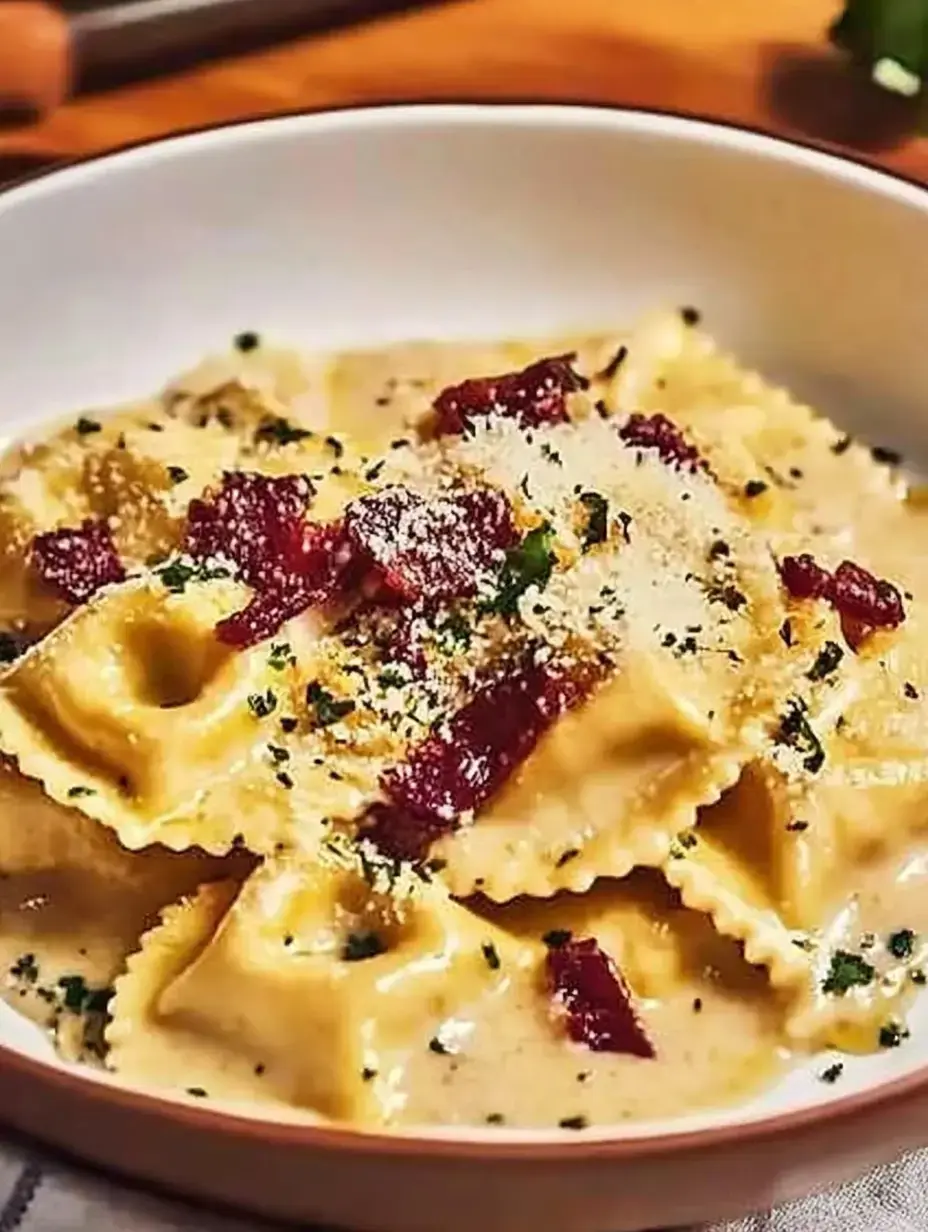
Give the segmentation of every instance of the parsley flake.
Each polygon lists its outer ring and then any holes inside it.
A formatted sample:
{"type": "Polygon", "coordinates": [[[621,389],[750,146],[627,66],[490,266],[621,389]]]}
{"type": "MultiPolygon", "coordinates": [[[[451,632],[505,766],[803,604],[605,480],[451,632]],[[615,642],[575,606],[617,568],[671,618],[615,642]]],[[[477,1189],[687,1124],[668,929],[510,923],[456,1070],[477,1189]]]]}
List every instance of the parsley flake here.
{"type": "Polygon", "coordinates": [[[807,675],[808,679],[813,682],[824,680],[837,669],[844,656],[844,651],[836,642],[828,640],[824,643],[807,675]]]}
{"type": "Polygon", "coordinates": [[[313,710],[316,726],[325,727],[337,722],[353,712],[357,705],[352,699],[336,699],[334,695],[323,688],[316,680],[306,686],[306,703],[313,710]]]}
{"type": "Polygon", "coordinates": [[[605,541],[608,536],[608,500],[599,493],[592,491],[582,492],[579,498],[587,513],[587,520],[583,535],[582,546],[584,552],[596,545],[605,541]]]}
{"type": "Polygon", "coordinates": [[[836,950],[832,957],[830,968],[821,986],[823,992],[843,997],[851,987],[858,986],[865,987],[872,983],[875,976],[875,968],[858,954],[843,950],[836,950]]]}
{"type": "Polygon", "coordinates": [[[259,720],[269,716],[276,709],[277,697],[269,687],[265,693],[250,694],[247,699],[247,703],[253,715],[259,720]]]}
{"type": "Polygon", "coordinates": [[[103,426],[98,422],[82,415],[78,419],[75,425],[75,429],[79,435],[84,436],[100,432],[103,426]]]}
{"type": "Polygon", "coordinates": [[[283,416],[268,416],[263,419],[254,434],[254,443],[264,443],[276,446],[285,446],[313,437],[313,432],[294,425],[283,416]]]}
{"type": "Polygon", "coordinates": [[[379,956],[387,951],[387,946],[380,936],[373,930],[348,933],[341,952],[341,958],[347,962],[361,961],[379,956]]]}
{"type": "Polygon", "coordinates": [[[906,960],[912,957],[916,938],[915,932],[907,927],[890,934],[887,941],[887,947],[893,956],[901,960],[906,960]]]}
{"type": "Polygon", "coordinates": [[[486,942],[481,945],[481,951],[489,969],[495,971],[500,969],[501,961],[498,952],[495,946],[492,942],[486,942]]]}
{"type": "Polygon", "coordinates": [[[531,585],[543,590],[550,578],[556,559],[552,548],[555,538],[554,530],[546,521],[526,535],[522,542],[508,553],[500,575],[499,590],[489,609],[508,617],[516,613],[520,597],[531,585]]]}

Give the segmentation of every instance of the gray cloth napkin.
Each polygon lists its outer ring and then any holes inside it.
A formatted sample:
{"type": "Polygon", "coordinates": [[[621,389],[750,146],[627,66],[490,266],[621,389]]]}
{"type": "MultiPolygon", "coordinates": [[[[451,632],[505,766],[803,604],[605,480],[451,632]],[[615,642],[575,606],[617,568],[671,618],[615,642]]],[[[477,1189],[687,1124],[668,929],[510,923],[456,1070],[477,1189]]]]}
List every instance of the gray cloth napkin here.
{"type": "MultiPolygon", "coordinates": [[[[0,1232],[280,1232],[280,1226],[218,1213],[152,1194],[66,1163],[33,1148],[6,1142],[0,1145],[0,1232]]],[[[742,1220],[692,1232],[928,1232],[928,1150],[905,1157],[835,1191],[742,1220]]]]}

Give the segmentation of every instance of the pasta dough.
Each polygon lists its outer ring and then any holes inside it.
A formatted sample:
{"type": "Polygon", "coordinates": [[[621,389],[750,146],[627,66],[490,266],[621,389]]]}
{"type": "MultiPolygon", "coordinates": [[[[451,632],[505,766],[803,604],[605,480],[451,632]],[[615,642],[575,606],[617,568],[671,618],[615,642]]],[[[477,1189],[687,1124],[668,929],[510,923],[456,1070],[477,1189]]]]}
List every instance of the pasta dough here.
{"type": "Polygon", "coordinates": [[[660,313],[621,333],[525,342],[435,344],[299,357],[244,334],[231,355],[213,357],[146,404],[80,419],[9,454],[0,479],[0,913],[3,994],[53,1030],[66,1056],[97,1056],[126,1081],[192,1098],[263,1104],[279,1115],[375,1124],[585,1125],[668,1114],[741,1099],[810,1050],[898,1047],[928,952],[924,838],[928,671],[921,507],[888,451],[872,451],[721,353],[686,313],[660,313]],[[94,587],[87,602],[65,601],[36,564],[34,538],[86,522],[105,525],[125,579],[94,587]],[[213,517],[209,552],[190,534],[197,518],[213,517]],[[852,607],[835,580],[852,561],[852,607]],[[805,561],[792,584],[785,559],[805,561]]]}

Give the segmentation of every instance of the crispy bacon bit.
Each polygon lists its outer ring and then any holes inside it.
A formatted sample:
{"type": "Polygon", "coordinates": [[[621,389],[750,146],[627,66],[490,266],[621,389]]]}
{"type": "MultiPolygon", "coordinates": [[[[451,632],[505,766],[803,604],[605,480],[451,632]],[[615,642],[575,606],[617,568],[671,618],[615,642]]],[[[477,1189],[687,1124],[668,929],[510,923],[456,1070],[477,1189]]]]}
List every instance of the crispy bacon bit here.
{"type": "Polygon", "coordinates": [[[514,418],[525,428],[567,421],[567,394],[588,388],[589,381],[573,369],[574,352],[542,359],[520,371],[493,377],[469,379],[440,393],[434,402],[438,435],[460,435],[472,418],[496,413],[514,418]]]}
{"type": "Polygon", "coordinates": [[[106,520],[87,519],[78,528],[63,528],[36,536],[32,542],[31,555],[32,566],[46,585],[64,601],[73,605],[85,604],[101,587],[124,580],[126,574],[118,555],[106,520]]]}
{"type": "Polygon", "coordinates": [[[256,592],[246,608],[219,622],[216,627],[217,638],[224,643],[241,648],[253,645],[276,634],[283,624],[312,606],[330,601],[340,593],[350,565],[350,549],[346,546],[341,524],[320,525],[306,524],[303,529],[299,573],[279,567],[270,571],[267,578],[256,587],[256,592]]]}
{"type": "Polygon", "coordinates": [[[702,458],[695,446],[687,440],[678,426],[664,415],[659,413],[648,416],[635,412],[619,429],[619,437],[632,447],[644,449],[655,449],[663,462],[694,472],[701,470],[711,473],[706,460],[702,458]]]}
{"type": "Polygon", "coordinates": [[[876,577],[855,563],[845,559],[839,566],[832,577],[829,596],[833,605],[844,620],[875,628],[894,628],[904,622],[905,616],[901,594],[891,582],[876,577]]]}
{"type": "Polygon", "coordinates": [[[831,578],[827,570],[818,565],[810,554],[806,553],[797,556],[786,556],[780,563],[779,570],[784,586],[791,597],[799,599],[820,598],[828,595],[831,582],[831,578]]]}
{"type": "Polygon", "coordinates": [[[295,475],[274,477],[250,472],[235,472],[224,475],[222,486],[206,500],[194,500],[189,507],[184,549],[196,559],[224,558],[234,564],[241,579],[256,591],[248,607],[217,624],[217,637],[226,644],[242,647],[250,646],[276,633],[283,623],[314,604],[325,602],[338,592],[351,555],[341,526],[312,524],[304,519],[314,489],[307,478],[295,475]]]}
{"type": "Polygon", "coordinates": [[[518,538],[507,498],[494,489],[483,489],[427,499],[408,489],[395,486],[351,503],[345,515],[345,530],[352,547],[361,559],[369,562],[368,588],[407,603],[427,595],[432,601],[472,595],[482,574],[501,562],[505,551],[518,538]]]}
{"type": "Polygon", "coordinates": [[[456,828],[462,814],[475,812],[502,786],[560,714],[586,697],[596,679],[594,672],[577,669],[570,673],[530,662],[488,683],[460,710],[413,751],[408,761],[384,774],[381,784],[390,804],[369,817],[364,831],[386,855],[404,859],[423,859],[435,838],[456,828]]]}
{"type": "Polygon", "coordinates": [[[594,938],[574,939],[555,934],[556,945],[550,945],[546,958],[546,969],[549,986],[557,1011],[562,1015],[570,1039],[595,1051],[621,1053],[648,1059],[655,1058],[655,1051],[634,1008],[630,991],[619,969],[594,938]]]}
{"type": "Polygon", "coordinates": [[[193,557],[200,560],[222,557],[236,565],[242,580],[257,589],[267,582],[268,571],[300,572],[304,552],[303,536],[306,510],[314,489],[307,478],[297,475],[271,476],[250,472],[226,472],[220,488],[205,499],[192,501],[189,507],[184,549],[193,557]]]}
{"type": "Polygon", "coordinates": [[[797,557],[785,557],[780,565],[780,575],[787,590],[793,598],[826,598],[839,614],[843,634],[849,646],[856,651],[876,628],[896,628],[906,620],[901,594],[891,582],[877,578],[864,568],[848,560],[843,561],[832,574],[817,564],[811,555],[804,554],[797,557]]]}

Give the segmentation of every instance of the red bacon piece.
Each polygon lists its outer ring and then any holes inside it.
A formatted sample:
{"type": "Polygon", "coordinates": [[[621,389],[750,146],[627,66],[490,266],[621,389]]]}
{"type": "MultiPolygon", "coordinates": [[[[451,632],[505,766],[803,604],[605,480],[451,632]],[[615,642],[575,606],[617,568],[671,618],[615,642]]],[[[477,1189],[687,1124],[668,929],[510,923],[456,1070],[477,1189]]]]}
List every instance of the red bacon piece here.
{"type": "Polygon", "coordinates": [[[659,413],[648,416],[635,412],[619,429],[619,437],[632,447],[643,449],[654,449],[664,463],[695,472],[700,469],[709,472],[708,464],[693,444],[687,440],[678,426],[664,415],[659,413]]]}
{"type": "Polygon", "coordinates": [[[67,603],[77,605],[85,603],[103,586],[124,580],[126,574],[116,550],[108,524],[105,520],[86,519],[78,528],[63,528],[35,536],[31,548],[31,565],[42,581],[57,595],[67,603]]]}
{"type": "Polygon", "coordinates": [[[557,1012],[562,1015],[569,1038],[595,1051],[619,1053],[650,1059],[655,1057],[655,1050],[635,1010],[629,988],[615,963],[593,937],[577,940],[555,932],[546,957],[546,974],[557,1012]]]}
{"type": "Polygon", "coordinates": [[[445,389],[434,401],[438,435],[461,435],[470,419],[495,413],[514,418],[525,428],[567,421],[567,394],[588,388],[589,381],[573,369],[574,352],[539,360],[520,371],[492,377],[472,378],[445,389]]]}

